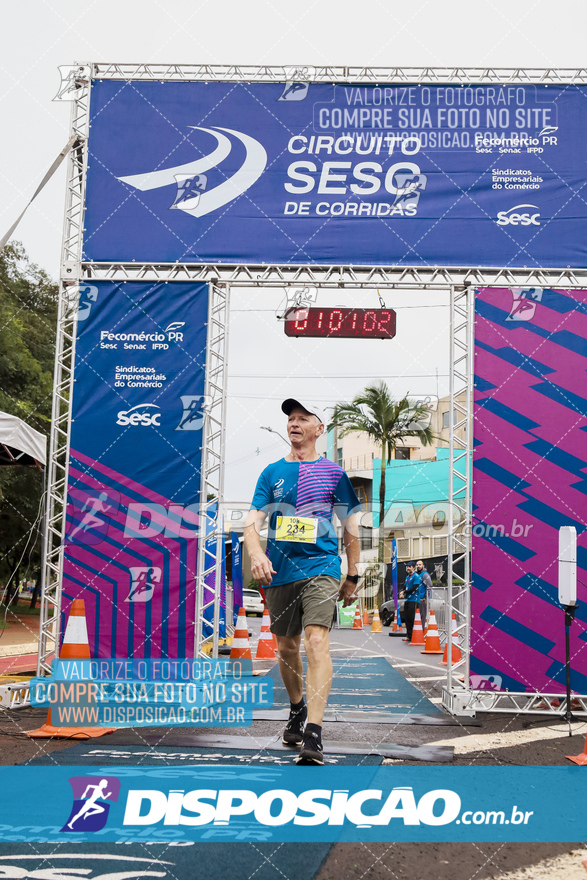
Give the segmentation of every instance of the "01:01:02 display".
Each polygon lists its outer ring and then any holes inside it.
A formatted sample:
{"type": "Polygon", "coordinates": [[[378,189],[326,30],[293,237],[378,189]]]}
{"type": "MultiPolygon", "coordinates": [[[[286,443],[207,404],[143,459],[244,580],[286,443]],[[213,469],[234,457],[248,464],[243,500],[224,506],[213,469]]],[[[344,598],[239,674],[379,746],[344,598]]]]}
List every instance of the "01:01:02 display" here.
{"type": "Polygon", "coordinates": [[[298,307],[287,312],[284,323],[285,335],[292,337],[357,338],[373,338],[390,339],[394,337],[396,332],[396,314],[394,310],[385,308],[369,309],[337,308],[314,308],[298,307]]]}

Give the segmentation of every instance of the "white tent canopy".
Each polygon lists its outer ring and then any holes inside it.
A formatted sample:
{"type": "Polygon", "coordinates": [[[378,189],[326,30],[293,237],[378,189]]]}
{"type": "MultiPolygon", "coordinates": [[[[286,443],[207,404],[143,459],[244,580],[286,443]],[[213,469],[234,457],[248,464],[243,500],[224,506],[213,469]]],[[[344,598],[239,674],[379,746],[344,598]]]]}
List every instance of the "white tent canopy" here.
{"type": "Polygon", "coordinates": [[[46,462],[46,436],[33,429],[20,419],[7,413],[0,411],[0,464],[9,465],[30,465],[35,463],[44,466],[46,462]]]}

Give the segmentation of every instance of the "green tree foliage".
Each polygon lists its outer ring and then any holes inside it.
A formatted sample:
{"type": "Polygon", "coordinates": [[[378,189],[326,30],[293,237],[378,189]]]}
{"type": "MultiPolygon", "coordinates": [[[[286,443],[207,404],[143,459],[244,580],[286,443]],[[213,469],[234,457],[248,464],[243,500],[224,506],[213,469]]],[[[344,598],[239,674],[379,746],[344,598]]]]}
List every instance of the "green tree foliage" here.
{"type": "MultiPolygon", "coordinates": [[[[48,434],[50,426],[58,288],[44,271],[30,262],[22,246],[11,242],[0,254],[0,410],[16,416],[40,432],[48,434]]],[[[0,469],[0,583],[4,584],[16,566],[25,547],[29,530],[37,518],[42,492],[43,477],[36,468],[4,467],[0,469]]],[[[38,577],[40,562],[40,540],[36,540],[33,550],[30,543],[17,576],[38,577]]]]}
{"type": "Polygon", "coordinates": [[[423,446],[432,444],[435,438],[429,426],[430,414],[426,408],[411,400],[408,394],[399,400],[393,398],[386,383],[382,381],[376,385],[368,386],[353,398],[349,404],[343,402],[336,404],[329,427],[339,427],[339,437],[352,432],[366,433],[381,449],[381,474],[379,496],[379,537],[378,562],[384,562],[384,532],[386,465],[391,459],[392,450],[398,445],[402,445],[405,438],[418,437],[423,446]]]}

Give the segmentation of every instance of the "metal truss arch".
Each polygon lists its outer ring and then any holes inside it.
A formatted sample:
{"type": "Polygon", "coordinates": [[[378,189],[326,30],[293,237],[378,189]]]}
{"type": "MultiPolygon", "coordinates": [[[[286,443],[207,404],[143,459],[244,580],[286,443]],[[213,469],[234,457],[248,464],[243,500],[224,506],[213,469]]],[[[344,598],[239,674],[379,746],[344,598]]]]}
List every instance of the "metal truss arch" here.
{"type": "Polygon", "coordinates": [[[175,263],[97,262],[83,262],[81,266],[81,276],[85,281],[100,280],[131,281],[159,281],[164,282],[183,281],[212,283],[221,282],[236,286],[272,286],[313,284],[328,288],[353,287],[357,289],[384,287],[446,289],[453,285],[470,286],[517,287],[533,286],[542,287],[584,288],[587,284],[587,270],[563,268],[555,269],[531,268],[517,269],[505,268],[437,267],[326,265],[308,265],[272,264],[268,265],[175,263]]]}
{"type": "MultiPolygon", "coordinates": [[[[67,185],[49,465],[43,588],[38,674],[47,674],[54,643],[57,648],[66,511],[69,446],[74,365],[78,282],[105,280],[117,281],[206,282],[210,290],[200,508],[200,535],[210,523],[209,539],[216,542],[214,560],[201,539],[198,546],[198,581],[194,656],[217,655],[222,541],[221,525],[211,517],[214,504],[223,500],[229,301],[231,287],[285,287],[311,284],[322,288],[440,290],[451,292],[450,482],[449,527],[449,586],[464,658],[453,665],[451,649],[443,704],[452,714],[473,714],[477,711],[524,712],[549,711],[560,718],[554,702],[560,695],[472,692],[469,678],[470,634],[470,556],[467,540],[460,535],[459,522],[471,523],[471,456],[473,431],[472,396],[474,305],[474,287],[543,287],[571,289],[587,287],[587,269],[549,268],[394,266],[186,263],[83,262],[82,247],[90,86],[82,83],[72,104],[72,131],[78,138],[68,160],[67,185]],[[204,597],[204,577],[214,575],[213,596],[204,597]],[[464,576],[460,579],[454,574],[453,555],[463,560],[464,576]],[[213,635],[205,634],[213,605],[213,635]],[[464,440],[455,437],[458,427],[464,428],[464,440]]],[[[291,66],[180,64],[111,64],[102,62],[89,65],[92,79],[138,81],[259,82],[274,83],[301,78],[315,83],[369,85],[526,85],[587,86],[587,69],[517,68],[291,66]]],[[[587,698],[579,697],[583,711],[587,711],[587,698]]],[[[448,629],[449,648],[453,635],[448,629]]]]}
{"type": "Polygon", "coordinates": [[[182,64],[127,64],[100,62],[92,64],[92,77],[106,80],[149,81],[190,81],[213,82],[217,81],[264,82],[279,82],[301,80],[319,83],[376,85],[381,84],[449,84],[468,85],[551,84],[555,85],[587,84],[587,68],[561,68],[449,67],[403,67],[320,65],[301,64],[285,66],[254,65],[182,64]]]}

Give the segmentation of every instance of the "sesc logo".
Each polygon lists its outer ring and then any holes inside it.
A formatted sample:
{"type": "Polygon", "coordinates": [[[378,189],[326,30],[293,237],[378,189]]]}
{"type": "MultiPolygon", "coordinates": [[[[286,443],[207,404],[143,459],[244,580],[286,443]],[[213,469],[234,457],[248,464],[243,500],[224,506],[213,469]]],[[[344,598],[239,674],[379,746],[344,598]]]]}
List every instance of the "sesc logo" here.
{"type": "Polygon", "coordinates": [[[497,225],[504,226],[516,226],[520,225],[525,226],[533,225],[540,226],[540,215],[538,206],[527,204],[521,204],[513,207],[506,211],[500,211],[497,215],[497,225]],[[534,209],[537,213],[531,213],[527,212],[519,213],[522,208],[534,209]]]}
{"type": "Polygon", "coordinates": [[[153,412],[150,408],[159,410],[158,406],[154,404],[139,404],[126,411],[122,411],[118,412],[116,425],[127,426],[151,426],[160,427],[160,422],[161,412],[153,412]]]}

